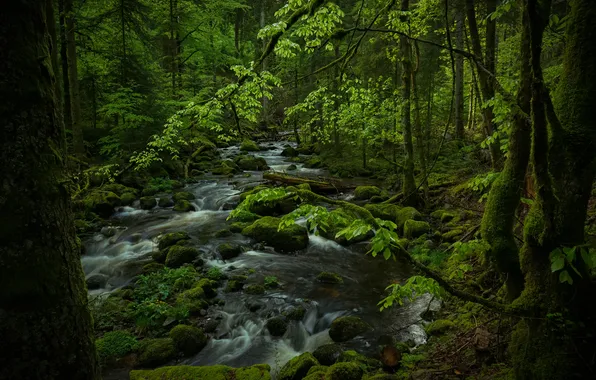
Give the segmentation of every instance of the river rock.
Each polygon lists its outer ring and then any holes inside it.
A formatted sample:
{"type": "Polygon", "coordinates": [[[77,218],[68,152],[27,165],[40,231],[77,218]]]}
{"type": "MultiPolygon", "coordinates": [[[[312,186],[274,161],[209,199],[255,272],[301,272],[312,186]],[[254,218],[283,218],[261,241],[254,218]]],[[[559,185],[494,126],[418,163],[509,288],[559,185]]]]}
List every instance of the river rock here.
{"type": "Polygon", "coordinates": [[[286,157],[297,157],[299,154],[298,150],[290,146],[287,147],[282,150],[281,155],[281,156],[286,157]]]}
{"type": "Polygon", "coordinates": [[[292,164],[288,166],[287,171],[293,171],[297,170],[297,166],[294,164],[292,164]]]}
{"type": "Polygon", "coordinates": [[[360,186],[356,187],[354,195],[356,200],[367,200],[373,197],[373,196],[377,196],[381,195],[381,191],[378,187],[374,186],[360,186]]]}
{"type": "Polygon", "coordinates": [[[164,208],[171,207],[175,204],[172,198],[168,196],[163,196],[165,197],[160,197],[158,202],[158,206],[164,208]]]}
{"type": "Polygon", "coordinates": [[[265,293],[265,288],[263,285],[257,284],[251,284],[246,287],[244,291],[248,294],[259,295],[261,295],[265,293]]]}
{"type": "Polygon", "coordinates": [[[407,220],[404,225],[404,237],[410,239],[414,239],[419,237],[429,232],[430,231],[430,227],[429,223],[422,221],[411,220],[407,220]]]}
{"type": "Polygon", "coordinates": [[[373,216],[380,219],[390,221],[395,223],[397,221],[398,217],[401,207],[393,204],[366,204],[365,208],[370,211],[373,216]]]}
{"type": "Polygon", "coordinates": [[[141,367],[150,367],[148,368],[159,366],[165,364],[176,357],[176,351],[173,340],[169,338],[160,338],[158,339],[145,339],[140,342],[139,349],[138,362],[141,367]]]}
{"type": "Polygon", "coordinates": [[[161,250],[174,245],[181,241],[190,240],[190,237],[187,232],[181,231],[173,232],[162,235],[159,239],[158,248],[161,250]]]}
{"type": "Polygon", "coordinates": [[[181,191],[182,192],[177,192],[173,195],[172,199],[176,202],[183,200],[190,201],[195,199],[195,195],[189,192],[181,191]]]}
{"type": "Polygon", "coordinates": [[[173,210],[179,212],[187,212],[194,211],[194,207],[189,201],[185,200],[180,200],[175,203],[173,210]]]}
{"type": "Polygon", "coordinates": [[[180,324],[175,327],[169,332],[169,336],[172,340],[177,350],[187,357],[198,353],[207,345],[208,339],[202,330],[196,327],[180,324]]]}
{"type": "Polygon", "coordinates": [[[109,277],[103,274],[94,274],[90,276],[86,279],[86,281],[88,290],[92,290],[104,288],[107,282],[108,278],[109,277]]]}
{"type": "Polygon", "coordinates": [[[198,255],[198,251],[194,248],[185,246],[175,245],[170,247],[165,261],[165,265],[170,268],[179,268],[184,264],[193,262],[198,255]]]}
{"type": "Polygon", "coordinates": [[[318,282],[329,284],[339,284],[343,283],[343,278],[339,275],[335,273],[329,272],[321,272],[316,278],[318,282]]]}
{"type": "Polygon", "coordinates": [[[86,210],[93,212],[103,218],[107,218],[113,214],[115,207],[119,206],[121,203],[120,197],[114,193],[109,191],[94,190],[86,196],[83,200],[83,204],[86,210]]]}
{"type": "Polygon", "coordinates": [[[251,140],[246,139],[244,140],[243,140],[240,146],[240,150],[250,152],[259,151],[261,150],[259,146],[253,141],[251,140]]]}
{"type": "Polygon", "coordinates": [[[136,196],[134,193],[125,193],[121,195],[121,205],[125,206],[129,206],[133,204],[137,197],[136,196]]]}
{"type": "Polygon", "coordinates": [[[284,318],[280,317],[275,317],[270,319],[266,321],[266,326],[271,335],[275,337],[279,337],[284,335],[288,327],[288,323],[284,318]]]}
{"type": "Polygon", "coordinates": [[[225,365],[203,366],[196,366],[182,365],[170,367],[164,367],[153,370],[135,370],[130,372],[130,380],[147,380],[151,379],[168,380],[194,379],[209,380],[225,379],[248,380],[271,380],[270,370],[270,366],[266,364],[259,364],[248,367],[234,368],[225,365]]]}
{"type": "Polygon", "coordinates": [[[115,235],[117,232],[117,228],[110,226],[105,226],[104,228],[103,226],[100,232],[103,236],[107,237],[111,237],[115,235]]]}
{"type": "Polygon", "coordinates": [[[222,259],[227,260],[234,258],[238,256],[242,253],[242,247],[238,245],[234,245],[229,243],[225,243],[220,245],[219,245],[217,249],[222,258],[222,259]]]}
{"type": "Polygon", "coordinates": [[[371,329],[371,326],[364,322],[361,318],[354,316],[346,316],[337,318],[332,322],[329,332],[331,339],[335,342],[345,342],[352,339],[357,336],[371,329]]]}
{"type": "Polygon", "coordinates": [[[246,155],[237,156],[234,160],[234,162],[240,169],[244,170],[257,171],[268,170],[269,168],[265,159],[261,157],[252,156],[246,155]]]}
{"type": "Polygon", "coordinates": [[[145,196],[140,198],[140,207],[145,210],[149,210],[154,208],[157,204],[157,202],[154,196],[145,196]]]}
{"type": "Polygon", "coordinates": [[[308,232],[304,227],[294,224],[279,231],[277,230],[281,219],[273,217],[263,217],[255,222],[251,225],[242,230],[242,234],[271,246],[278,251],[284,253],[300,250],[306,248],[308,244],[308,232]]]}
{"type": "Polygon", "coordinates": [[[415,220],[417,221],[422,219],[422,214],[417,210],[413,207],[407,207],[400,209],[397,215],[396,223],[399,230],[402,231],[407,220],[415,220]]]}
{"type": "Polygon", "coordinates": [[[331,344],[326,344],[319,347],[313,352],[313,356],[318,360],[321,365],[328,366],[332,365],[337,362],[338,359],[343,351],[339,345],[333,343],[331,344]]]}
{"type": "Polygon", "coordinates": [[[304,378],[308,373],[311,368],[320,364],[311,353],[307,352],[292,359],[285,364],[280,371],[277,380],[300,380],[304,378]]]}
{"type": "Polygon", "coordinates": [[[349,362],[343,362],[341,363],[337,363],[331,366],[328,370],[325,375],[325,380],[360,380],[363,375],[363,370],[357,363],[349,362]]]}

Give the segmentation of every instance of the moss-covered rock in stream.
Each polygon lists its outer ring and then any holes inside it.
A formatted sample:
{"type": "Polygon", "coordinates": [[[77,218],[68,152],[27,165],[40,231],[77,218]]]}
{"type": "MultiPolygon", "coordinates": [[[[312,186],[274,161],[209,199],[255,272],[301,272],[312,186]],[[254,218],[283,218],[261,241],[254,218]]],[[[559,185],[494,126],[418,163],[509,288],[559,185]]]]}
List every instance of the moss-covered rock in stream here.
{"type": "Polygon", "coordinates": [[[299,151],[296,149],[290,146],[288,146],[284,148],[281,153],[281,156],[286,157],[295,157],[299,155],[299,151]]]}
{"type": "Polygon", "coordinates": [[[308,373],[311,368],[320,364],[314,357],[311,353],[307,352],[292,359],[285,364],[280,371],[277,380],[302,380],[308,373]]]}
{"type": "Polygon", "coordinates": [[[433,335],[440,335],[446,332],[450,329],[454,327],[455,323],[450,320],[443,319],[439,319],[439,320],[434,321],[429,324],[425,328],[426,333],[430,336],[433,335]]]}
{"type": "Polygon", "coordinates": [[[253,222],[258,219],[259,219],[259,215],[256,214],[248,211],[242,210],[241,210],[232,218],[230,219],[234,222],[243,222],[241,223],[253,222]]]}
{"type": "Polygon", "coordinates": [[[453,242],[458,241],[460,237],[464,235],[465,231],[463,228],[455,228],[441,235],[442,240],[448,242],[453,242]]]}
{"type": "Polygon", "coordinates": [[[193,262],[197,258],[198,254],[198,250],[194,248],[186,246],[179,245],[175,245],[170,247],[165,261],[165,265],[170,268],[178,268],[185,264],[193,262]]]}
{"type": "Polygon", "coordinates": [[[319,168],[323,167],[323,162],[321,158],[317,156],[315,156],[309,159],[304,163],[304,167],[309,168],[319,168]]]}
{"type": "Polygon", "coordinates": [[[173,210],[177,212],[187,212],[194,211],[194,207],[189,201],[185,200],[180,200],[175,203],[173,210]]]}
{"type": "Polygon", "coordinates": [[[311,367],[304,380],[325,380],[325,375],[329,367],[324,365],[317,365],[319,366],[315,366],[311,367]]]}
{"type": "Polygon", "coordinates": [[[279,337],[284,335],[288,327],[288,323],[285,318],[281,317],[274,317],[267,320],[266,326],[270,334],[275,337],[279,337]]]}
{"type": "Polygon", "coordinates": [[[250,284],[252,285],[248,285],[244,291],[248,294],[259,295],[261,295],[265,293],[265,288],[263,285],[259,284],[250,284]]]}
{"type": "Polygon", "coordinates": [[[172,198],[174,201],[175,202],[182,200],[190,201],[195,199],[196,198],[195,195],[189,192],[183,191],[179,192],[176,192],[172,197],[172,198]]]}
{"type": "Polygon", "coordinates": [[[238,256],[242,253],[242,248],[241,246],[228,243],[223,243],[225,244],[220,244],[217,248],[217,250],[222,258],[222,259],[227,260],[234,258],[238,256]]]}
{"type": "Polygon", "coordinates": [[[382,192],[378,187],[374,186],[357,186],[354,193],[355,199],[360,200],[368,200],[374,196],[380,196],[382,192]]]}
{"type": "Polygon", "coordinates": [[[159,238],[158,247],[161,250],[176,244],[182,241],[189,240],[191,239],[187,232],[181,231],[173,232],[164,234],[159,238]]]}
{"type": "Polygon", "coordinates": [[[341,353],[340,357],[338,358],[338,362],[347,362],[356,363],[363,369],[367,372],[373,372],[377,370],[382,368],[383,366],[380,360],[368,357],[357,352],[352,350],[348,350],[341,353]]]}
{"type": "Polygon", "coordinates": [[[257,143],[251,140],[246,139],[244,140],[243,140],[240,146],[240,151],[253,152],[259,151],[261,150],[257,143]]]}
{"type": "Polygon", "coordinates": [[[357,336],[370,330],[372,327],[361,319],[361,318],[354,316],[346,316],[337,318],[333,321],[330,327],[329,334],[331,338],[334,342],[345,342],[352,339],[357,336]]]}
{"type": "Polygon", "coordinates": [[[430,231],[430,227],[429,223],[422,221],[410,220],[405,221],[404,228],[404,234],[405,238],[410,239],[414,239],[419,237],[429,232],[430,231]]]}
{"type": "Polygon", "coordinates": [[[235,222],[231,224],[229,230],[234,233],[239,233],[245,228],[251,225],[253,223],[249,222],[235,222]]]}
{"type": "Polygon", "coordinates": [[[138,193],[137,189],[123,185],[124,184],[115,183],[111,183],[109,184],[103,185],[101,188],[102,191],[112,192],[121,197],[123,194],[127,193],[131,193],[135,195],[138,193]]]}
{"type": "Polygon", "coordinates": [[[349,240],[345,238],[345,236],[336,237],[337,233],[350,225],[357,217],[350,211],[344,208],[338,208],[331,211],[333,217],[329,219],[329,227],[324,231],[319,231],[321,236],[334,241],[342,245],[347,245],[360,242],[372,237],[373,232],[353,238],[349,240]]]}
{"type": "Polygon", "coordinates": [[[174,206],[175,202],[173,201],[172,197],[168,196],[161,196],[159,197],[158,206],[164,208],[165,208],[174,206]]]}
{"type": "Polygon", "coordinates": [[[268,170],[269,168],[265,159],[261,157],[254,156],[248,155],[241,155],[234,158],[234,162],[240,169],[244,170],[255,171],[259,171],[268,170]]]}
{"type": "Polygon", "coordinates": [[[203,330],[193,326],[185,325],[176,325],[169,333],[169,336],[173,341],[175,348],[185,356],[191,356],[199,352],[207,345],[208,339],[203,330]]]}
{"type": "Polygon", "coordinates": [[[302,305],[298,305],[298,306],[293,307],[283,313],[284,316],[289,320],[301,321],[304,317],[306,313],[306,309],[302,305]]]}
{"type": "Polygon", "coordinates": [[[390,221],[396,223],[399,217],[399,213],[402,208],[396,205],[392,204],[366,204],[364,207],[371,212],[374,217],[384,220],[390,221]]]}
{"type": "Polygon", "coordinates": [[[217,294],[215,289],[216,285],[214,281],[207,279],[202,279],[192,287],[192,288],[181,293],[176,298],[176,304],[189,310],[190,315],[199,315],[202,309],[206,309],[208,306],[207,298],[212,298],[217,294]]]}
{"type": "Polygon", "coordinates": [[[288,171],[293,171],[297,170],[297,166],[294,164],[289,165],[286,169],[288,171]]]}
{"type": "Polygon", "coordinates": [[[140,342],[139,347],[138,364],[142,367],[150,368],[159,366],[165,364],[176,357],[176,351],[173,340],[169,338],[159,338],[157,339],[146,339],[140,342]]]}
{"type": "Polygon", "coordinates": [[[157,200],[152,196],[145,196],[140,198],[140,207],[145,210],[150,210],[154,208],[157,204],[157,200]]]}
{"type": "Polygon", "coordinates": [[[211,380],[271,380],[270,370],[270,366],[266,364],[261,364],[248,367],[238,368],[234,368],[222,365],[206,366],[189,366],[187,365],[164,367],[153,370],[136,370],[130,372],[130,380],[211,380]]]}
{"type": "Polygon", "coordinates": [[[361,367],[357,363],[351,362],[342,362],[331,365],[325,375],[325,380],[360,380],[363,375],[363,371],[361,367]]]}
{"type": "Polygon", "coordinates": [[[132,205],[137,198],[135,194],[133,193],[128,192],[121,195],[123,196],[120,197],[121,201],[121,205],[125,206],[129,206],[132,205]]]}
{"type": "Polygon", "coordinates": [[[114,192],[98,190],[94,190],[86,195],[82,201],[83,204],[86,211],[92,212],[103,218],[107,218],[111,216],[114,211],[114,208],[121,204],[121,199],[114,192]]]}
{"type": "Polygon", "coordinates": [[[403,231],[404,226],[406,221],[411,220],[416,220],[418,221],[422,219],[422,214],[417,210],[413,207],[405,207],[400,209],[397,215],[396,223],[399,231],[403,231]]]}
{"type": "Polygon", "coordinates": [[[97,352],[101,363],[107,363],[123,357],[137,349],[138,343],[136,337],[135,337],[127,331],[121,330],[115,330],[117,331],[112,331],[105,334],[95,342],[97,352]]]}
{"type": "Polygon", "coordinates": [[[317,281],[322,283],[331,284],[339,284],[343,283],[343,278],[339,275],[335,273],[331,272],[321,272],[316,278],[317,281]]]}
{"type": "Polygon", "coordinates": [[[328,366],[335,364],[343,352],[342,348],[338,344],[332,343],[330,344],[326,344],[319,347],[313,352],[313,356],[318,360],[321,365],[328,366]]]}
{"type": "Polygon", "coordinates": [[[283,253],[296,251],[306,248],[308,244],[308,235],[307,231],[304,227],[294,224],[278,231],[278,227],[280,222],[280,218],[270,217],[264,217],[259,219],[249,226],[242,230],[242,234],[271,246],[278,251],[283,253]]]}
{"type": "Polygon", "coordinates": [[[211,170],[212,174],[216,175],[220,175],[231,176],[231,175],[240,173],[242,170],[231,160],[225,160],[220,163],[220,165],[212,169],[211,170]]]}

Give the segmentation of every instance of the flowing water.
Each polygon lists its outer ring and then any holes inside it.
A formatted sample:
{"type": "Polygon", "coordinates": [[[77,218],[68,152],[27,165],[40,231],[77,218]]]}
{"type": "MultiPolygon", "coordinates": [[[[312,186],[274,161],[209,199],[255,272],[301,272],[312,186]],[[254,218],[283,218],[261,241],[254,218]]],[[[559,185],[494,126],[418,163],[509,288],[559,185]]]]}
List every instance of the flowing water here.
{"type": "MultiPolygon", "coordinates": [[[[81,260],[87,277],[103,278],[101,288],[90,293],[103,293],[127,285],[146,263],[151,262],[151,252],[155,249],[158,236],[164,233],[183,230],[189,233],[207,265],[231,274],[251,268],[260,282],[267,276],[275,276],[283,286],[264,295],[220,292],[219,297],[225,301],[224,306],[212,307],[207,317],[219,324],[207,347],[195,357],[186,360],[185,364],[201,365],[222,364],[241,366],[268,362],[275,369],[294,356],[331,342],[327,330],[334,319],[344,315],[357,315],[373,326],[374,330],[345,344],[345,348],[352,348],[362,353],[374,355],[377,351],[379,337],[389,335],[401,341],[411,340],[416,344],[423,344],[426,338],[421,323],[421,314],[429,308],[437,308],[436,304],[426,295],[405,306],[380,312],[376,303],[385,296],[385,287],[393,282],[402,282],[411,276],[411,268],[404,262],[387,261],[365,255],[365,248],[361,245],[346,247],[312,234],[307,249],[292,255],[280,254],[268,248],[247,251],[236,258],[225,262],[217,258],[216,247],[223,242],[240,244],[248,248],[255,247],[249,239],[237,233],[220,239],[214,236],[217,231],[225,228],[229,205],[237,203],[240,191],[262,181],[262,172],[248,172],[251,176],[239,175],[232,178],[213,177],[188,186],[185,190],[195,194],[194,212],[176,213],[170,208],[157,208],[147,211],[131,207],[119,208],[113,217],[117,229],[103,235],[98,233],[86,242],[87,253],[81,260]],[[296,305],[303,305],[307,311],[302,321],[291,322],[285,335],[280,338],[270,336],[265,326],[266,320],[296,305]],[[338,285],[319,284],[314,278],[322,271],[336,272],[343,277],[345,283],[338,285]]],[[[291,164],[281,154],[283,144],[269,143],[270,150],[255,153],[266,159],[272,170],[283,171],[291,164]]],[[[317,177],[325,174],[321,169],[304,169],[300,163],[294,174],[317,177]]],[[[237,146],[222,150],[224,158],[238,154],[237,146]]]]}

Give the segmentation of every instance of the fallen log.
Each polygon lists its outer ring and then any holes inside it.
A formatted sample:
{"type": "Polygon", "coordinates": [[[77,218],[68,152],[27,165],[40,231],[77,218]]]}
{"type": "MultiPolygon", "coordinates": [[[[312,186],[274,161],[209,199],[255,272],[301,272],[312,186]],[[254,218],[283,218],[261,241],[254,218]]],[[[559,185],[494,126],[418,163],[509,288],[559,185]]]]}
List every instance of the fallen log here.
{"type": "Polygon", "coordinates": [[[337,193],[353,189],[353,186],[343,184],[337,181],[329,180],[321,181],[308,178],[295,176],[274,172],[265,172],[262,177],[266,180],[277,183],[294,186],[302,184],[308,184],[314,192],[325,193],[337,193]]]}

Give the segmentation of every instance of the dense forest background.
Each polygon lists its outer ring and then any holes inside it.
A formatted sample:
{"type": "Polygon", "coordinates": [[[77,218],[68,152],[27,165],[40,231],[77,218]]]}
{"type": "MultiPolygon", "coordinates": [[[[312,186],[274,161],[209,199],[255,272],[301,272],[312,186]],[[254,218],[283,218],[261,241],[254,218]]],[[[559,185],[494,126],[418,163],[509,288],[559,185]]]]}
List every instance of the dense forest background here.
{"type": "MultiPolygon", "coordinates": [[[[116,294],[122,302],[109,311],[87,301],[87,287],[102,286],[85,279],[80,264],[82,239],[108,226],[115,207],[135,205],[142,209],[171,206],[175,212],[193,211],[192,198],[175,189],[205,179],[237,178],[245,172],[269,169],[264,159],[245,153],[266,151],[272,141],[288,141],[282,155],[307,168],[326,170],[326,177],[308,177],[271,171],[262,175],[268,185],[244,190],[229,218],[241,234],[266,242],[286,230],[296,232],[295,220],[306,217],[308,229],[344,245],[370,240],[368,254],[406,261],[420,274],[401,284],[390,283],[380,305],[382,310],[427,293],[448,301],[427,332],[438,336],[418,352],[400,343],[381,353],[379,373],[362,357],[357,376],[336,368],[307,378],[382,378],[381,369],[399,378],[501,378],[538,379],[593,378],[596,306],[593,297],[596,262],[593,187],[596,164],[596,128],[592,114],[596,97],[596,55],[592,47],[596,34],[596,5],[590,0],[288,0],[206,0],[60,0],[40,2],[14,1],[0,19],[3,141],[0,145],[4,184],[1,194],[0,333],[19,349],[0,349],[9,362],[0,369],[13,377],[74,374],[72,378],[99,378],[99,367],[136,367],[127,361],[131,352],[149,359],[139,366],[151,368],[171,362],[176,353],[163,354],[165,338],[178,343],[174,328],[167,338],[160,324],[171,318],[188,323],[196,303],[177,308],[186,293],[200,288],[201,311],[223,277],[214,272],[169,272],[171,246],[190,254],[176,244],[191,238],[176,238],[167,246],[163,236],[152,267],[144,267],[136,286],[116,294]],[[139,305],[151,298],[141,282],[161,281],[169,294],[150,302],[164,306],[140,322],[139,305]],[[221,150],[233,146],[244,153],[232,159],[223,158],[221,150]],[[330,188],[350,196],[330,195],[330,188]],[[111,330],[128,331],[114,338],[111,330]]],[[[279,379],[304,379],[314,362],[302,374],[303,355],[282,368],[279,379]]],[[[297,251],[307,244],[289,232],[270,244],[281,251],[297,251]]],[[[228,280],[225,291],[240,291],[246,279],[228,280]]],[[[137,371],[138,380],[165,374],[137,371]]],[[[206,339],[201,330],[198,346],[203,349],[206,339]]],[[[184,336],[197,333],[182,326],[184,336]]],[[[150,290],[163,295],[163,286],[150,290]]],[[[269,375],[258,367],[259,377],[269,375]]]]}

